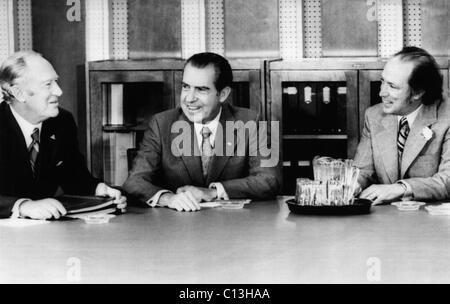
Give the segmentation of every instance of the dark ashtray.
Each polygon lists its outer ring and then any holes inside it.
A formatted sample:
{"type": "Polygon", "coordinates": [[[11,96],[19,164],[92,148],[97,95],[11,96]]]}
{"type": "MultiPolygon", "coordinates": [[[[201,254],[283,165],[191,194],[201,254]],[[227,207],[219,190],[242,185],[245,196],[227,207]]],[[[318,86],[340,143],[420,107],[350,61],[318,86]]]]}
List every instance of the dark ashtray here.
{"type": "Polygon", "coordinates": [[[323,215],[353,215],[366,214],[370,213],[372,201],[364,199],[355,198],[353,205],[337,206],[306,206],[298,205],[294,199],[290,199],[286,201],[291,212],[298,214],[323,215]]]}

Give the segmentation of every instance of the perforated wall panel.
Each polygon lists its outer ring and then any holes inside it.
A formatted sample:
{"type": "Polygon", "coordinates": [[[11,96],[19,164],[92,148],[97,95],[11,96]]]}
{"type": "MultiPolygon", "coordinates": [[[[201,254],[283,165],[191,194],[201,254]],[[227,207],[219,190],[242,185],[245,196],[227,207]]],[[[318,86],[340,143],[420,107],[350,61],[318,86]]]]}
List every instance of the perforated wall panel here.
{"type": "Polygon", "coordinates": [[[17,15],[18,37],[18,50],[32,50],[32,25],[31,4],[31,0],[17,0],[17,15]]]}
{"type": "Polygon", "coordinates": [[[303,0],[304,24],[304,56],[311,58],[317,58],[322,56],[321,17],[321,0],[303,0]]]}
{"type": "Polygon", "coordinates": [[[421,21],[422,23],[421,12],[421,0],[403,0],[403,17],[404,23],[403,21],[404,31],[404,45],[421,47],[422,43],[422,26],[421,21]]]}
{"type": "Polygon", "coordinates": [[[110,59],[110,42],[109,29],[110,25],[109,20],[109,0],[88,0],[86,3],[86,57],[87,61],[102,60],[110,59]]]}
{"type": "Polygon", "coordinates": [[[12,0],[0,0],[0,64],[12,53],[14,52],[14,38],[13,17],[13,5],[12,0]]]}
{"type": "Polygon", "coordinates": [[[403,44],[403,19],[402,0],[378,0],[378,43],[379,41],[378,52],[380,57],[385,58],[389,57],[402,48],[403,44]]]}
{"type": "Polygon", "coordinates": [[[196,53],[205,51],[206,47],[205,42],[205,0],[181,0],[182,24],[182,57],[187,58],[196,53]]]}
{"type": "Polygon", "coordinates": [[[224,7],[223,0],[206,0],[206,48],[208,51],[217,53],[222,55],[225,53],[224,30],[224,7]]]}
{"type": "Polygon", "coordinates": [[[283,59],[297,59],[303,57],[303,7],[302,0],[279,0],[279,20],[280,42],[280,54],[283,59]]]}
{"type": "Polygon", "coordinates": [[[127,0],[112,0],[112,57],[115,59],[128,59],[128,9],[127,0]]]}

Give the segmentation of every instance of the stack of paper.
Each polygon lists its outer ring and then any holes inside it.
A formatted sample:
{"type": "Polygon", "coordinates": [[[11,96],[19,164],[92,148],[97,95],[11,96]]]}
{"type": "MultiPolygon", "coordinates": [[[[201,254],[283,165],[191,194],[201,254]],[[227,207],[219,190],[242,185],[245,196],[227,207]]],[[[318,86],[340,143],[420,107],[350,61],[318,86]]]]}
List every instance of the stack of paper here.
{"type": "Polygon", "coordinates": [[[442,204],[433,206],[426,206],[425,208],[431,216],[432,215],[450,215],[450,203],[446,203],[442,204]]]}

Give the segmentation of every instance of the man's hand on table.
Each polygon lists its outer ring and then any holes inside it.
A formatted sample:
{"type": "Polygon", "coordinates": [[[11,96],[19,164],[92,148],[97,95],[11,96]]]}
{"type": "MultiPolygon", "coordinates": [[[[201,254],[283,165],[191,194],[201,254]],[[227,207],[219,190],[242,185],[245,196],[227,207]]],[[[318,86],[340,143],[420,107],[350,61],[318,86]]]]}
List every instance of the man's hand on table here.
{"type": "Polygon", "coordinates": [[[107,196],[113,198],[114,198],[114,202],[117,206],[117,209],[121,210],[122,214],[126,212],[127,201],[125,196],[122,196],[121,191],[118,190],[114,188],[108,186],[104,183],[99,183],[97,186],[95,193],[96,196],[107,196]]]}
{"type": "Polygon", "coordinates": [[[177,189],[177,193],[182,193],[184,192],[191,193],[198,202],[204,201],[209,202],[217,198],[217,190],[214,188],[206,188],[198,187],[187,185],[188,186],[184,186],[177,189]]]}
{"type": "Polygon", "coordinates": [[[67,212],[63,205],[57,200],[52,198],[48,198],[44,199],[32,201],[33,200],[27,200],[21,203],[19,209],[20,216],[23,217],[42,220],[53,218],[58,219],[62,216],[64,216],[67,212]]]}
{"type": "Polygon", "coordinates": [[[201,209],[199,204],[201,200],[195,198],[193,194],[189,192],[182,192],[175,194],[169,192],[161,195],[158,204],[161,206],[166,207],[180,211],[197,211],[201,209]]]}
{"type": "Polygon", "coordinates": [[[217,193],[216,189],[203,188],[187,185],[189,186],[184,186],[177,189],[176,194],[170,193],[165,193],[160,196],[158,204],[161,206],[166,207],[179,211],[198,211],[201,209],[200,202],[204,201],[208,202],[213,200],[217,197],[217,193]]]}
{"type": "Polygon", "coordinates": [[[401,198],[405,194],[405,189],[403,185],[396,183],[388,185],[383,184],[383,185],[379,184],[370,186],[364,190],[362,192],[359,197],[364,199],[368,199],[374,202],[372,205],[376,205],[380,204],[384,202],[391,201],[401,198]]]}

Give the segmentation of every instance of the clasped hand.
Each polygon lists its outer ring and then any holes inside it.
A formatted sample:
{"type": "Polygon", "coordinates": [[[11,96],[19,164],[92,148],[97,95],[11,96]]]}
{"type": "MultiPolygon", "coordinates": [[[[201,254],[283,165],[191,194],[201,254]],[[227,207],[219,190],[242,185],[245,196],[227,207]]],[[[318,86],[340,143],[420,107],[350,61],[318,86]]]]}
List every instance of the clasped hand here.
{"type": "Polygon", "coordinates": [[[177,189],[176,194],[170,193],[164,193],[160,198],[160,205],[169,207],[178,211],[197,211],[201,209],[200,205],[199,203],[203,201],[211,201],[217,197],[217,193],[215,189],[204,188],[200,187],[191,186],[187,185],[189,186],[184,186],[177,189]]]}

